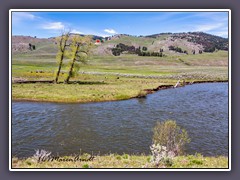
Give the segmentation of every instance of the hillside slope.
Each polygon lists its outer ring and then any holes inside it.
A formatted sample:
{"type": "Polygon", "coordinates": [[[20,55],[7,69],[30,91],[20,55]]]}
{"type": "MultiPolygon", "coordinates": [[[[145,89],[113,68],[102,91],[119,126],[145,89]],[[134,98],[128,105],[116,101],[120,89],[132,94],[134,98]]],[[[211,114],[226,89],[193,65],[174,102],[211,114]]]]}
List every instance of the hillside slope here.
{"type": "MultiPolygon", "coordinates": [[[[197,55],[200,51],[211,52],[216,51],[214,49],[228,51],[228,39],[200,32],[194,32],[192,33],[165,33],[157,34],[146,36],[134,36],[123,34],[115,35],[111,37],[105,38],[101,37],[93,36],[93,43],[97,38],[101,39],[102,43],[100,43],[93,48],[92,53],[99,56],[104,55],[112,55],[112,48],[114,48],[121,43],[130,46],[134,46],[135,48],[139,48],[146,47],[148,52],[159,52],[160,49],[162,49],[165,55],[185,55],[170,49],[171,46],[177,48],[181,48],[181,50],[189,54],[190,54],[194,51],[197,55]]],[[[34,37],[26,36],[12,36],[12,51],[14,55],[20,54],[39,55],[55,55],[57,51],[57,44],[55,38],[42,39],[34,37]],[[29,44],[36,46],[36,50],[30,50],[29,44]]]]}

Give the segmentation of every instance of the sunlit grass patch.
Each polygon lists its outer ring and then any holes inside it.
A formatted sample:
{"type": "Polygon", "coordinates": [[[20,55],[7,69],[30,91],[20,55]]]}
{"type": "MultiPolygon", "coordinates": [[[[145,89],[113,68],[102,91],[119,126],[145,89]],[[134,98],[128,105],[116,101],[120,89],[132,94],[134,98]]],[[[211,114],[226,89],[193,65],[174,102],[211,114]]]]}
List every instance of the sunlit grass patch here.
{"type": "MultiPolygon", "coordinates": [[[[38,162],[32,157],[25,159],[12,158],[12,167],[15,168],[157,168],[152,164],[150,162],[150,155],[133,155],[125,154],[121,155],[117,154],[108,154],[110,155],[95,156],[93,160],[88,162],[82,161],[83,162],[78,161],[74,162],[68,161],[54,161],[38,162]]],[[[167,168],[228,168],[228,158],[223,156],[215,157],[204,157],[200,155],[194,156],[196,155],[187,155],[185,156],[178,156],[173,158],[173,163],[168,166],[164,165],[157,167],[162,169],[167,168]]],[[[74,159],[74,156],[66,156],[62,158],[70,159],[74,159]]]]}
{"type": "MultiPolygon", "coordinates": [[[[226,66],[227,58],[227,52],[220,51],[215,53],[207,53],[200,55],[191,55],[181,56],[182,59],[188,63],[195,63],[196,65],[187,66],[178,60],[179,56],[169,56],[163,58],[159,57],[140,57],[136,55],[121,55],[120,57],[110,56],[93,56],[89,58],[88,64],[80,66],[79,74],[74,78],[70,79],[71,84],[63,84],[66,74],[66,68],[64,65],[59,77],[60,84],[12,84],[12,94],[13,100],[30,100],[39,101],[62,102],[93,102],[117,100],[123,100],[138,96],[144,96],[145,94],[144,89],[153,89],[164,84],[169,84],[173,85],[180,79],[190,82],[208,80],[228,80],[228,67],[226,66]],[[204,65],[202,58],[206,58],[208,62],[214,62],[209,66],[204,65]],[[219,59],[225,62],[225,65],[212,64],[217,63],[219,59]]],[[[40,57],[31,55],[24,55],[14,56],[12,63],[12,78],[22,78],[26,80],[53,80],[57,67],[56,59],[38,59],[40,57]]],[[[52,57],[50,55],[46,55],[46,58],[52,57]]]]}

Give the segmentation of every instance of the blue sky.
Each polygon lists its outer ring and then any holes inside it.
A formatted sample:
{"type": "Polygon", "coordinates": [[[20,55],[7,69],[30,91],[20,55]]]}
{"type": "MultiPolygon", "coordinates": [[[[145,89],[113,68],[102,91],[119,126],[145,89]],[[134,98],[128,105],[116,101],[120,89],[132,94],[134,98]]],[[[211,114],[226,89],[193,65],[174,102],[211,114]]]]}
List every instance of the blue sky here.
{"type": "Polygon", "coordinates": [[[175,33],[178,32],[191,32],[200,31],[223,37],[228,37],[228,12],[12,12],[12,35],[19,35],[36,36],[40,38],[46,38],[60,35],[63,30],[67,31],[70,30],[74,33],[87,34],[91,34],[103,36],[110,36],[116,34],[145,35],[149,35],[158,33],[171,32],[175,33]]]}

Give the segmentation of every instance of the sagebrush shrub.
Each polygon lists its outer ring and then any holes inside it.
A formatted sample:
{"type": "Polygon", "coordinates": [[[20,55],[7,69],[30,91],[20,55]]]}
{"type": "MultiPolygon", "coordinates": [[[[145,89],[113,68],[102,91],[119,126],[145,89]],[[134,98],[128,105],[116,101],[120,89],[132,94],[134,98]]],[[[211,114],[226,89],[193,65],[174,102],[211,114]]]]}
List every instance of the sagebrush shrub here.
{"type": "Polygon", "coordinates": [[[153,144],[150,146],[151,154],[152,154],[150,162],[154,164],[154,166],[158,167],[161,164],[169,166],[173,165],[172,164],[172,160],[175,155],[174,153],[170,151],[168,152],[166,147],[164,146],[159,145],[161,144],[153,144]]]}
{"type": "Polygon", "coordinates": [[[185,145],[190,142],[190,139],[186,130],[177,125],[176,121],[170,120],[166,120],[168,121],[161,122],[157,122],[157,123],[153,130],[153,144],[159,144],[164,147],[166,147],[166,152],[171,152],[175,154],[173,155],[179,155],[183,153],[184,151],[185,145]]]}

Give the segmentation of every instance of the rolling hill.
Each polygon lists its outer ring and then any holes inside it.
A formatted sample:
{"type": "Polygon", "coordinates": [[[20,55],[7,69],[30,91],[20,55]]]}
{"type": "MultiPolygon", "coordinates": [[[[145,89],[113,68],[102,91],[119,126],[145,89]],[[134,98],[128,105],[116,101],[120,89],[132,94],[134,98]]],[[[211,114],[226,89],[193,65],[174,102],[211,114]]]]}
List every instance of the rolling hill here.
{"type": "MultiPolygon", "coordinates": [[[[93,54],[98,55],[112,55],[112,48],[114,48],[121,43],[128,46],[133,46],[137,48],[147,47],[147,50],[151,52],[159,52],[160,48],[163,49],[164,54],[178,54],[180,53],[173,50],[169,50],[171,46],[181,48],[183,52],[193,53],[191,52],[195,51],[196,55],[199,51],[208,52],[212,52],[216,49],[221,50],[228,50],[228,39],[204,33],[200,32],[190,32],[188,33],[163,33],[145,36],[134,36],[123,34],[115,35],[111,37],[105,38],[98,36],[93,36],[93,41],[99,38],[102,42],[94,47],[93,54]]],[[[13,54],[25,53],[34,54],[42,54],[47,55],[56,54],[57,50],[57,43],[55,37],[49,38],[39,38],[27,36],[12,36],[12,50],[13,54]],[[29,44],[36,46],[36,50],[32,52],[29,48],[29,44]]]]}

